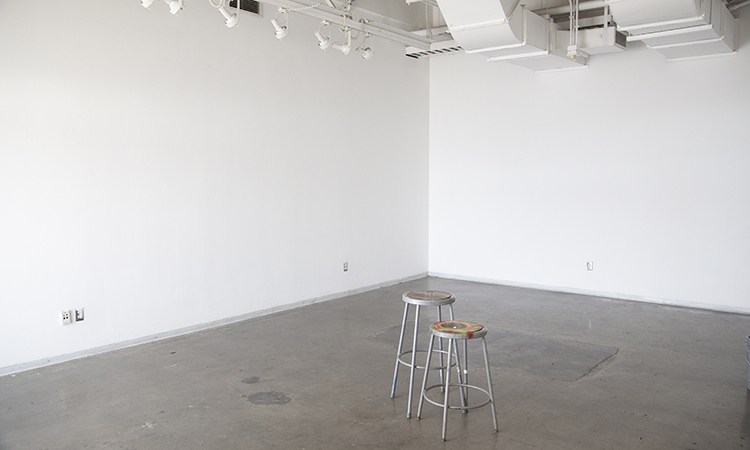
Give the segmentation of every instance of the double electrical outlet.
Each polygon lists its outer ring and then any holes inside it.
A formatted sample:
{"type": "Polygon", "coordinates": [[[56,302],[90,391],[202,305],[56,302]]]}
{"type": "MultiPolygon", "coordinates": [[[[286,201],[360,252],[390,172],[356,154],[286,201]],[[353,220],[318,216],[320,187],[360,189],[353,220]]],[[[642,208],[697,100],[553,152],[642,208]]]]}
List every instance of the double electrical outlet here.
{"type": "Polygon", "coordinates": [[[79,322],[84,320],[84,308],[79,308],[81,309],[69,310],[61,311],[60,316],[61,321],[62,325],[68,325],[74,323],[79,322]]]}

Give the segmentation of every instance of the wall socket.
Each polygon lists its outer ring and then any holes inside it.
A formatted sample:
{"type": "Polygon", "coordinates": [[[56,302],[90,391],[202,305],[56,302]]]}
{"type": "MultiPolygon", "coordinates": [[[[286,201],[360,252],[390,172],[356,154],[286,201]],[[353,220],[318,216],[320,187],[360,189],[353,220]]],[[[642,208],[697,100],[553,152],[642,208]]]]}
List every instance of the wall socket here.
{"type": "Polygon", "coordinates": [[[66,310],[60,312],[60,318],[62,325],[69,325],[73,323],[79,322],[84,320],[84,308],[73,310],[66,310]]]}
{"type": "Polygon", "coordinates": [[[346,272],[348,271],[348,262],[344,262],[343,265],[343,271],[346,272]]]}

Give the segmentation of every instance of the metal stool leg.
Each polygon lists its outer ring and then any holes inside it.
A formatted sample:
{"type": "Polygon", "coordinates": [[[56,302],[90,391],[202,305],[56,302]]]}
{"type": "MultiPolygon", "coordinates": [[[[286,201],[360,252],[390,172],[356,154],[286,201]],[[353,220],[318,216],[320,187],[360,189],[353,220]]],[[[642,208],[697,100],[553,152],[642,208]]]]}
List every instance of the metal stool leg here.
{"type": "MultiPolygon", "coordinates": [[[[444,363],[443,352],[443,340],[440,338],[438,338],[438,346],[440,351],[439,355],[440,363],[440,380],[441,384],[444,384],[444,370],[446,369],[442,369],[444,363]]],[[[437,312],[438,322],[442,321],[442,315],[441,306],[437,306],[437,312]]],[[[449,356],[449,362],[450,360],[450,354],[449,356]]]]}
{"type": "MultiPolygon", "coordinates": [[[[451,376],[450,375],[451,371],[449,369],[446,374],[445,387],[445,392],[443,410],[442,438],[444,442],[446,440],[447,420],[447,415],[449,407],[450,381],[451,376]]],[[[451,355],[453,347],[453,339],[448,339],[448,354],[451,355]]]]}
{"type": "MultiPolygon", "coordinates": [[[[463,341],[464,365],[463,375],[464,377],[463,381],[465,384],[469,384],[468,377],[468,339],[463,341]]],[[[462,391],[463,399],[465,405],[468,404],[468,393],[469,389],[465,386],[462,391]]],[[[463,410],[464,414],[468,413],[468,410],[463,410]]]]}
{"type": "Polygon", "coordinates": [[[414,375],[416,367],[416,359],[417,349],[418,335],[419,321],[420,309],[420,305],[416,305],[415,319],[414,328],[413,345],[411,362],[410,373],[409,390],[408,397],[407,414],[407,418],[411,418],[413,385],[414,375]]]}
{"type": "Polygon", "coordinates": [[[401,353],[403,348],[403,343],[408,314],[409,304],[405,303],[404,313],[402,322],[398,347],[395,366],[394,373],[392,388],[390,397],[394,399],[395,393],[400,362],[401,353]]]}
{"type": "MultiPolygon", "coordinates": [[[[461,403],[462,407],[466,408],[468,405],[467,396],[468,388],[462,385],[468,384],[465,378],[465,375],[462,374],[461,364],[461,360],[459,354],[458,343],[456,342],[453,347],[454,356],[456,360],[457,373],[458,377],[459,390],[461,395],[461,403]]],[[[468,409],[463,409],[462,411],[464,414],[468,413],[468,409]]]]}
{"type": "MultiPolygon", "coordinates": [[[[421,388],[420,398],[418,406],[417,418],[421,420],[421,415],[425,394],[426,385],[429,371],[426,369],[423,377],[422,390],[421,388]]],[[[430,341],[428,349],[426,364],[428,367],[431,362],[431,359],[434,341],[435,336],[431,336],[430,341]]]]}
{"type": "Polygon", "coordinates": [[[496,432],[498,432],[497,414],[496,412],[494,396],[493,387],[491,379],[491,372],[488,359],[488,353],[485,339],[486,338],[482,337],[482,342],[487,378],[491,409],[493,418],[494,430],[496,432]]]}

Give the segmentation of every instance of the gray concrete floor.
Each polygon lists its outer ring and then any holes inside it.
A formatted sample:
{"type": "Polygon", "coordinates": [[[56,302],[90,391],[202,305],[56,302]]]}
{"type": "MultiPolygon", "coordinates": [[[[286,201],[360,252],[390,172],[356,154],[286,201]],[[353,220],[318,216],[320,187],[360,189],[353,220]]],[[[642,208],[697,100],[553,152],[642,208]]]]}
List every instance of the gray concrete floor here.
{"type": "MultiPolygon", "coordinates": [[[[750,399],[746,387],[745,336],[750,334],[750,317],[442,279],[426,278],[189,335],[38,369],[0,378],[0,449],[344,449],[422,449],[431,446],[447,449],[721,449],[750,448],[750,399]],[[489,408],[449,414],[447,443],[440,440],[441,410],[427,403],[421,420],[405,418],[408,377],[402,369],[395,400],[389,397],[398,328],[403,313],[402,292],[417,289],[444,289],[457,295],[456,317],[481,322],[489,327],[488,342],[501,431],[493,433],[489,408]]],[[[434,319],[434,311],[426,311],[424,324],[434,319]]],[[[481,371],[470,379],[480,385],[481,371]]],[[[470,354],[472,364],[482,361],[470,354]]]]}

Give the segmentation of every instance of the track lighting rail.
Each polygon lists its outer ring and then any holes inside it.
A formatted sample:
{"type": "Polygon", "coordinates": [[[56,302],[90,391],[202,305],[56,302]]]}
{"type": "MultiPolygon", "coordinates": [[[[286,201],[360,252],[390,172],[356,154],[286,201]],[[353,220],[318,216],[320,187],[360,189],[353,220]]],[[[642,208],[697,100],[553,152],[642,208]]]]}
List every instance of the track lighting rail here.
{"type": "MultiPolygon", "coordinates": [[[[343,27],[348,26],[353,26],[351,16],[347,16],[344,11],[323,4],[302,0],[263,0],[263,2],[289,11],[294,10],[300,14],[326,21],[343,27]]],[[[429,50],[433,40],[423,36],[391,26],[371,21],[365,21],[357,24],[356,28],[364,32],[377,37],[400,43],[404,45],[418,48],[424,50],[429,50]]]]}

